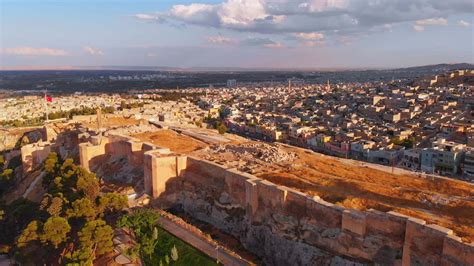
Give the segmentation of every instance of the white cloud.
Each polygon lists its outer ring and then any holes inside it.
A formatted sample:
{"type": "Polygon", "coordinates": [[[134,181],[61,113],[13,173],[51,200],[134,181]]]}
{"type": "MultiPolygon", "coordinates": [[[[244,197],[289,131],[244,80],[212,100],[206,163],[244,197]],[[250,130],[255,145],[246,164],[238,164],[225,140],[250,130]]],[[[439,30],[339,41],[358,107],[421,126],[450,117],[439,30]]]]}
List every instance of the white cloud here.
{"type": "Polygon", "coordinates": [[[443,18],[430,18],[428,19],[418,20],[415,22],[417,26],[418,25],[424,26],[427,25],[440,25],[444,26],[449,24],[448,23],[447,19],[443,18]]]}
{"type": "Polygon", "coordinates": [[[147,53],[147,57],[156,57],[159,56],[155,53],[147,53]]]}
{"type": "Polygon", "coordinates": [[[257,20],[261,20],[266,18],[269,14],[265,10],[264,1],[260,0],[229,0],[221,5],[219,9],[218,14],[223,25],[247,26],[253,23],[257,20]]]}
{"type": "Polygon", "coordinates": [[[280,42],[276,42],[272,43],[264,44],[264,47],[269,48],[273,48],[271,49],[278,48],[276,49],[283,48],[284,48],[284,45],[280,42]]]}
{"type": "Polygon", "coordinates": [[[149,14],[135,14],[134,17],[138,19],[145,20],[155,20],[156,18],[157,17],[149,14]]]}
{"type": "Polygon", "coordinates": [[[353,41],[354,40],[350,37],[346,36],[341,36],[337,38],[337,40],[340,44],[345,45],[350,45],[353,41]]]}
{"type": "Polygon", "coordinates": [[[363,35],[372,32],[374,28],[390,30],[389,25],[396,25],[402,23],[414,23],[419,31],[423,26],[448,24],[448,17],[463,13],[473,13],[472,0],[359,0],[355,1],[345,0],[224,0],[220,3],[214,4],[195,3],[184,5],[174,5],[168,11],[157,13],[135,15],[136,18],[147,20],[154,20],[160,23],[169,23],[173,25],[195,25],[245,32],[268,34],[278,34],[319,33],[329,36],[331,31],[334,35],[343,36],[349,34],[354,35],[359,34],[363,35]]]}
{"type": "Polygon", "coordinates": [[[464,27],[469,27],[470,25],[470,23],[466,21],[462,20],[461,19],[458,23],[459,26],[464,27]]]}
{"type": "Polygon", "coordinates": [[[413,28],[415,31],[420,32],[424,31],[424,27],[420,25],[414,25],[413,28]]]}
{"type": "Polygon", "coordinates": [[[233,39],[229,38],[219,35],[217,36],[211,36],[207,37],[207,41],[210,43],[215,44],[231,44],[236,42],[233,39]]]}
{"type": "Polygon", "coordinates": [[[303,33],[296,33],[295,36],[302,39],[309,40],[319,40],[324,39],[324,34],[315,32],[306,33],[302,32],[303,33]]]}
{"type": "Polygon", "coordinates": [[[285,46],[282,42],[273,40],[269,38],[263,37],[248,37],[244,39],[239,41],[239,45],[246,46],[251,46],[269,48],[284,48],[285,46]]]}
{"type": "Polygon", "coordinates": [[[326,43],[324,41],[320,41],[316,40],[317,41],[306,41],[302,44],[305,46],[312,47],[322,46],[326,43]]]}
{"type": "Polygon", "coordinates": [[[83,49],[84,51],[90,55],[104,55],[103,51],[97,48],[96,48],[89,46],[85,46],[83,49]]]}
{"type": "Polygon", "coordinates": [[[13,48],[7,48],[3,49],[3,53],[11,55],[30,56],[65,56],[69,55],[69,53],[65,51],[60,49],[46,48],[23,47],[15,47],[13,48]]]}
{"type": "Polygon", "coordinates": [[[321,12],[329,10],[342,9],[347,7],[349,3],[347,0],[314,0],[306,2],[300,4],[298,8],[312,12],[321,12]]]}

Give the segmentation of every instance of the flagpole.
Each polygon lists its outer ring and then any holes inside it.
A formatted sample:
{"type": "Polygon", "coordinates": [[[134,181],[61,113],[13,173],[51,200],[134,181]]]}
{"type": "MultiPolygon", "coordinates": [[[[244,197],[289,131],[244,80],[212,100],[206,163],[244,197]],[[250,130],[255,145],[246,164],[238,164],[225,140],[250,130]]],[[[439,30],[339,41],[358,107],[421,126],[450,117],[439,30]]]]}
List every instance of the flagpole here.
{"type": "Polygon", "coordinates": [[[46,123],[49,119],[48,111],[47,98],[47,88],[44,92],[44,103],[45,109],[46,119],[46,123]]]}

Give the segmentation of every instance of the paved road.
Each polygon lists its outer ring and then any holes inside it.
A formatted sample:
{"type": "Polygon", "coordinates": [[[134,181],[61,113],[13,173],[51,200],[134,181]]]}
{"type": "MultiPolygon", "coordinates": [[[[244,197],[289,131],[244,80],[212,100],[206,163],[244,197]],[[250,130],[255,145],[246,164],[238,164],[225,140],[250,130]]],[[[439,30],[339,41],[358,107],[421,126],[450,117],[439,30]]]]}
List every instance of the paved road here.
{"type": "Polygon", "coordinates": [[[193,232],[177,224],[165,217],[161,216],[160,221],[160,226],[172,234],[194,247],[209,256],[217,260],[222,264],[231,266],[250,265],[247,261],[232,254],[231,254],[220,248],[218,250],[215,245],[208,242],[203,239],[197,235],[193,232]]]}

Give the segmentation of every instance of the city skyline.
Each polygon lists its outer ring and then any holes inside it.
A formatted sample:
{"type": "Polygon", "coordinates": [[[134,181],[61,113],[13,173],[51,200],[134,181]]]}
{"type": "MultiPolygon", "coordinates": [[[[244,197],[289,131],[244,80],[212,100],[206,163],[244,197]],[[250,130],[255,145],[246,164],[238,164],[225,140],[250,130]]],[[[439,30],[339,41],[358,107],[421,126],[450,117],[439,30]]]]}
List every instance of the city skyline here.
{"type": "Polygon", "coordinates": [[[126,0],[108,1],[38,1],[25,0],[21,1],[1,0],[1,59],[0,69],[34,69],[115,66],[134,66],[192,68],[200,67],[271,68],[391,68],[444,63],[474,63],[473,40],[473,4],[469,1],[460,0],[452,1],[360,1],[328,0],[324,1],[246,0],[130,1],[126,0]]]}

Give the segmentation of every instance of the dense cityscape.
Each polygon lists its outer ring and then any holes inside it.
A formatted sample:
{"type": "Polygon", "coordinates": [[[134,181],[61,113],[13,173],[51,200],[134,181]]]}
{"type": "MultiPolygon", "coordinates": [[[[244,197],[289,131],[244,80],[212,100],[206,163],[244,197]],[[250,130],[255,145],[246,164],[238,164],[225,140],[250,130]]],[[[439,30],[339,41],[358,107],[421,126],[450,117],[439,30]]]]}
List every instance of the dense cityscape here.
{"type": "Polygon", "coordinates": [[[213,127],[217,120],[223,122],[228,130],[237,134],[267,141],[278,141],[311,149],[326,154],[392,166],[429,174],[438,174],[472,181],[474,177],[474,143],[473,120],[474,88],[472,84],[474,77],[472,70],[460,70],[438,75],[426,80],[394,81],[386,82],[344,83],[309,84],[303,79],[289,79],[287,84],[249,83],[240,87],[235,80],[228,80],[226,87],[167,90],[165,95],[158,90],[145,91],[139,94],[101,94],[92,96],[80,93],[57,97],[53,102],[45,104],[40,95],[1,99],[0,106],[5,112],[1,113],[0,122],[7,124],[13,120],[18,122],[38,118],[37,122],[43,121],[47,109],[50,119],[73,117],[68,112],[75,110],[77,114],[95,114],[96,107],[126,116],[153,121],[169,121],[213,127]],[[173,94],[184,97],[177,101],[166,101],[166,95],[173,94]]]}

